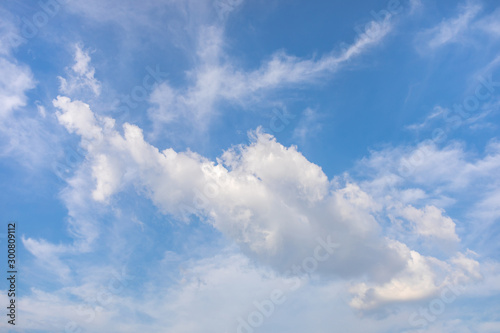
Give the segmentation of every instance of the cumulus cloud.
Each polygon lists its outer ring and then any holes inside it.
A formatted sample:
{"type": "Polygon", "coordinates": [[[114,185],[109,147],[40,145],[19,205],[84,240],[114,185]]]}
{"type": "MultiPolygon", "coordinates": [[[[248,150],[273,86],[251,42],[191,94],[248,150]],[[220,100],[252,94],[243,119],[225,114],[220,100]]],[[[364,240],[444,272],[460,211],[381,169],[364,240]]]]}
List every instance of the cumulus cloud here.
{"type": "Polygon", "coordinates": [[[390,148],[372,152],[370,156],[360,161],[352,174],[365,179],[359,183],[362,189],[373,197],[376,202],[384,207],[383,212],[387,219],[386,232],[394,237],[423,251],[428,251],[429,246],[434,247],[439,244],[440,251],[452,251],[460,238],[462,246],[489,253],[485,244],[492,237],[489,231],[498,218],[498,210],[495,204],[500,188],[496,175],[500,172],[500,157],[497,140],[492,140],[487,145],[482,154],[468,152],[465,144],[453,142],[441,147],[430,141],[424,142],[415,146],[390,148]],[[464,206],[468,207],[466,213],[458,220],[448,213],[464,206]],[[422,243],[422,237],[415,241],[415,232],[428,240],[422,243]],[[432,238],[442,240],[442,242],[431,241],[432,238]]]}
{"type": "Polygon", "coordinates": [[[60,123],[66,127],[70,133],[76,132],[79,135],[87,139],[91,139],[99,137],[103,131],[101,129],[97,124],[94,114],[90,109],[89,105],[79,101],[73,102],[67,97],[59,97],[53,102],[54,106],[65,110],[64,114],[59,111],[56,115],[60,123]]]}
{"type": "MultiPolygon", "coordinates": [[[[338,181],[330,182],[319,166],[310,162],[294,147],[284,147],[271,136],[258,130],[251,133],[251,144],[237,146],[225,151],[216,163],[192,152],[177,152],[169,148],[162,151],[146,142],[141,129],[135,125],[125,124],[121,135],[111,118],[94,116],[88,106],[79,101],[71,101],[65,97],[58,97],[53,104],[60,109],[59,118],[63,125],[82,136],[82,144],[88,152],[87,158],[93,181],[92,195],[95,200],[105,202],[129,183],[149,198],[163,213],[185,219],[194,214],[213,226],[238,244],[245,254],[283,274],[290,274],[289,269],[312,254],[319,238],[328,235],[328,242],[335,243],[335,255],[317,267],[316,273],[323,276],[358,279],[364,276],[369,280],[351,289],[357,295],[352,305],[364,310],[389,301],[403,301],[425,298],[440,287],[433,272],[435,267],[450,267],[444,276],[450,280],[456,269],[445,261],[423,256],[397,241],[384,237],[377,215],[383,211],[384,205],[354,183],[347,181],[342,186],[338,181]],[[424,288],[411,282],[423,280],[428,286],[424,288]],[[397,289],[402,294],[406,287],[409,297],[397,296],[397,289]],[[377,297],[369,298],[371,288],[376,291],[377,297]]],[[[407,205],[400,214],[410,221],[418,235],[458,240],[454,230],[455,224],[436,207],[428,206],[420,210],[407,205]]]]}
{"type": "MultiPolygon", "coordinates": [[[[329,233],[333,240],[341,245],[337,261],[322,269],[328,274],[355,275],[367,271],[380,275],[383,271],[375,265],[375,256],[385,257],[388,264],[387,272],[404,264],[404,259],[394,254],[377,234],[378,226],[370,211],[377,208],[371,204],[371,199],[355,185],[334,190],[320,167],[309,162],[294,147],[286,148],[281,145],[270,135],[255,131],[251,144],[236,147],[225,152],[216,164],[192,152],[179,153],[171,149],[160,151],[145,141],[142,132],[136,125],[124,124],[122,136],[114,127],[105,127],[113,122],[101,117],[104,135],[85,144],[96,185],[92,195],[98,200],[106,200],[128,181],[143,190],[163,212],[183,218],[190,214],[198,215],[233,239],[249,254],[283,272],[310,252],[316,244],[316,238],[329,233]],[[359,265],[352,265],[353,261],[359,261],[359,265]]],[[[69,102],[65,97],[60,97],[53,103],[62,110],[59,117],[67,127],[89,139],[94,131],[87,121],[80,121],[74,110],[80,110],[81,102],[69,102]]]]}
{"type": "Polygon", "coordinates": [[[350,303],[352,307],[362,310],[370,310],[385,304],[389,304],[395,302],[403,302],[414,301],[429,298],[437,295],[439,291],[446,287],[451,287],[462,288],[469,283],[478,281],[482,277],[479,271],[479,263],[461,252],[447,262],[442,261],[432,257],[424,256],[417,252],[409,249],[406,245],[398,242],[393,242],[392,245],[396,251],[406,253],[409,259],[405,268],[393,276],[389,282],[376,285],[368,283],[362,283],[354,285],[351,290],[355,295],[350,303]]]}

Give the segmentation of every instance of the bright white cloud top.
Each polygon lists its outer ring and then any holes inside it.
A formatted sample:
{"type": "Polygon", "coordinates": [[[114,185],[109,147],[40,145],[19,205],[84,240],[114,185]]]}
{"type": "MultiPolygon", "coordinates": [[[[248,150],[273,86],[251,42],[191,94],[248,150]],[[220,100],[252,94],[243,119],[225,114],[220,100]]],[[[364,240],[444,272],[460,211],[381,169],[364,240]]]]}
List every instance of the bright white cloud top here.
{"type": "MultiPolygon", "coordinates": [[[[19,283],[16,326],[1,320],[1,329],[23,332],[324,332],[492,332],[500,331],[499,308],[500,172],[498,50],[499,9],[493,1],[393,1],[353,4],[239,1],[51,1],[34,4],[2,4],[0,30],[0,122],[2,183],[2,224],[12,220],[18,223],[19,283]]],[[[8,285],[1,285],[0,304],[9,304],[8,285]]]]}

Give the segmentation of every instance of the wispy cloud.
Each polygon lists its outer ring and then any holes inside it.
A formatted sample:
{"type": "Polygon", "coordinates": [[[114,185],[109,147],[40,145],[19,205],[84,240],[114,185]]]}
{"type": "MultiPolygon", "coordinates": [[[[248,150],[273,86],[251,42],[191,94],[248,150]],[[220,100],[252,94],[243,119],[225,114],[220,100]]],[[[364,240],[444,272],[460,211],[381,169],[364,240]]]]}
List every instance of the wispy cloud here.
{"type": "Polygon", "coordinates": [[[423,32],[418,35],[418,39],[424,44],[426,48],[435,49],[447,44],[452,43],[461,42],[465,32],[471,28],[471,24],[483,7],[478,4],[473,2],[468,2],[468,3],[459,7],[459,14],[453,18],[444,19],[440,24],[423,32]]]}
{"type": "Polygon", "coordinates": [[[496,36],[500,36],[500,9],[496,9],[494,12],[489,15],[483,17],[479,20],[476,23],[476,27],[483,30],[496,36]]]}
{"type": "Polygon", "coordinates": [[[276,90],[299,85],[310,85],[338,70],[340,67],[382,41],[393,28],[390,15],[381,21],[372,21],[361,35],[350,45],[339,52],[331,52],[318,59],[302,59],[279,51],[273,54],[270,59],[262,64],[258,69],[247,71],[237,68],[224,51],[224,30],[218,26],[205,27],[200,31],[197,53],[200,65],[187,73],[191,83],[187,88],[181,89],[175,88],[166,82],[158,86],[151,96],[150,101],[154,107],[149,109],[149,114],[158,126],[163,123],[167,123],[182,119],[188,119],[202,129],[214,114],[218,103],[225,101],[239,105],[243,104],[247,105],[261,96],[276,90]]]}
{"type": "Polygon", "coordinates": [[[302,112],[302,116],[293,132],[293,136],[301,142],[303,143],[312,136],[316,136],[322,130],[322,125],[320,119],[322,116],[318,114],[318,112],[310,108],[308,108],[302,112]]]}
{"type": "Polygon", "coordinates": [[[436,106],[431,114],[428,115],[423,122],[409,125],[406,128],[410,130],[414,130],[417,131],[421,130],[426,129],[437,119],[439,119],[445,117],[448,112],[449,114],[449,110],[447,110],[441,107],[437,106],[436,106]]]}
{"type": "Polygon", "coordinates": [[[101,92],[101,83],[94,77],[95,73],[95,69],[90,65],[91,59],[88,51],[83,50],[81,44],[77,44],[74,47],[75,52],[74,57],[75,64],[68,70],[68,78],[58,77],[60,81],[60,91],[65,94],[70,95],[77,93],[85,93],[86,89],[90,90],[95,96],[99,96],[101,92]]]}
{"type": "Polygon", "coordinates": [[[2,102],[0,106],[0,119],[7,117],[15,110],[26,105],[27,100],[26,93],[29,90],[35,87],[35,81],[30,69],[27,66],[18,64],[16,61],[7,57],[0,56],[0,98],[2,102]]]}

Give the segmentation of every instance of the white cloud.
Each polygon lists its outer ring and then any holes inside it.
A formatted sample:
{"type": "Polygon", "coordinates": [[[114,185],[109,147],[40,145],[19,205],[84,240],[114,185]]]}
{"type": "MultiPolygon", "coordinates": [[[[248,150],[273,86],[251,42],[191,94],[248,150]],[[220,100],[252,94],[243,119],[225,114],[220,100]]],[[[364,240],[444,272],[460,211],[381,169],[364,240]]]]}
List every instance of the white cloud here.
{"type": "Polygon", "coordinates": [[[99,96],[101,92],[101,83],[94,77],[95,73],[95,69],[90,65],[91,59],[88,51],[84,51],[81,45],[77,44],[74,46],[75,52],[74,59],[75,63],[68,72],[68,78],[58,77],[60,81],[60,91],[65,94],[72,95],[90,89],[95,96],[99,96]]]}
{"type": "Polygon", "coordinates": [[[9,60],[6,58],[0,56],[0,119],[8,117],[13,111],[21,107],[25,106],[27,101],[26,92],[31,89],[36,85],[31,72],[26,66],[19,65],[13,60],[9,60]]]}
{"type": "Polygon", "coordinates": [[[452,219],[446,216],[443,216],[443,211],[435,206],[426,206],[422,209],[418,209],[410,205],[403,208],[401,212],[401,216],[412,222],[414,232],[424,236],[431,236],[447,240],[451,240],[458,241],[459,239],[455,232],[455,224],[452,219]]]}
{"type": "Polygon", "coordinates": [[[394,238],[426,251],[431,247],[438,247],[442,251],[448,252],[456,248],[457,237],[461,239],[461,244],[486,255],[491,251],[491,244],[484,241],[490,237],[491,230],[499,215],[496,203],[500,186],[496,175],[500,172],[500,157],[497,140],[492,140],[482,153],[467,151],[465,145],[453,142],[441,148],[433,142],[425,142],[413,147],[388,148],[380,151],[372,152],[371,156],[362,160],[356,168],[354,174],[362,176],[365,180],[359,184],[361,189],[369,194],[382,206],[389,221],[385,231],[394,238]],[[452,242],[429,242],[431,238],[439,238],[443,240],[447,239],[452,242]],[[425,237],[426,241],[422,243],[422,238],[415,239],[415,233],[409,231],[415,231],[425,237]],[[465,209],[458,219],[456,213],[457,209],[465,209]],[[449,217],[443,214],[443,208],[447,210],[449,217]],[[401,218],[410,222],[409,226],[401,218]],[[366,174],[371,176],[366,180],[366,174]]]}
{"type": "Polygon", "coordinates": [[[448,193],[456,194],[474,186],[476,182],[490,181],[494,180],[493,175],[500,169],[500,155],[495,147],[495,140],[490,144],[482,158],[472,155],[465,150],[464,143],[452,142],[441,148],[430,139],[415,146],[391,148],[375,152],[368,158],[363,159],[358,166],[360,172],[365,172],[371,174],[375,173],[378,175],[365,184],[370,193],[378,192],[377,197],[384,197],[380,192],[403,186],[413,185],[435,194],[444,195],[448,193]]]}
{"type": "MultiPolygon", "coordinates": [[[[53,101],[57,119],[69,132],[80,136],[87,155],[61,196],[68,209],[70,230],[75,242],[71,245],[56,245],[44,240],[23,238],[23,244],[42,264],[62,278],[78,273],[80,281],[67,280],[64,288],[49,292],[33,289],[31,295],[22,297],[21,317],[26,319],[26,329],[60,331],[73,321],[89,331],[150,332],[214,332],[235,331],[237,320],[255,310],[254,302],[266,298],[273,289],[288,287],[292,279],[281,275],[294,264],[301,264],[313,255],[318,237],[330,236],[339,246],[329,260],[318,264],[318,269],[299,282],[303,289],[290,296],[291,305],[278,309],[259,330],[266,332],[328,331],[334,324],[352,332],[385,332],[408,327],[407,313],[393,314],[390,321],[365,317],[361,319],[344,307],[342,297],[345,279],[352,281],[352,308],[363,310],[375,310],[388,304],[430,299],[446,286],[473,283],[481,278],[482,264],[459,251],[450,257],[440,253],[439,259],[421,253],[388,234],[383,217],[389,212],[409,220],[417,237],[446,239],[458,242],[454,221],[439,207],[445,194],[470,190],[476,180],[489,181],[496,175],[500,165],[499,154],[493,143],[485,157],[474,157],[459,144],[441,148],[428,142],[416,147],[401,147],[376,153],[364,162],[375,170],[375,178],[359,183],[347,175],[330,180],[319,166],[307,160],[294,146],[286,147],[259,130],[251,133],[250,143],[229,149],[215,162],[191,151],[179,152],[169,148],[162,151],[147,142],[138,126],[127,124],[119,128],[112,119],[95,115],[87,103],[60,96],[53,101]],[[195,214],[238,244],[245,255],[229,253],[155,271],[160,277],[150,277],[106,301],[98,293],[110,284],[102,277],[110,267],[96,267],[84,260],[74,265],[87,252],[93,251],[104,229],[92,213],[107,205],[113,206],[119,195],[131,189],[148,198],[165,214],[179,219],[186,218],[187,212],[195,214]],[[170,285],[163,277],[173,272],[180,278],[170,285]],[[409,165],[411,170],[403,176],[400,167],[409,165]],[[65,260],[76,253],[77,259],[65,260]],[[423,206],[422,199],[432,203],[423,206]]],[[[274,89],[317,81],[383,38],[390,30],[390,23],[384,21],[339,54],[331,53],[319,59],[301,59],[278,52],[256,70],[239,70],[225,58],[221,30],[209,29],[199,49],[200,67],[188,74],[195,84],[187,89],[176,89],[165,83],[151,94],[152,117],[166,123],[194,115],[198,120],[210,117],[221,100],[239,104],[274,89]]],[[[77,47],[72,73],[62,89],[73,94],[83,87],[98,95],[100,88],[88,54],[77,47]]],[[[498,216],[496,188],[481,196],[477,207],[494,219],[498,216]]],[[[458,330],[459,323],[447,323],[433,326],[433,331],[458,330]]],[[[170,253],[163,262],[177,263],[177,255],[170,253]]],[[[485,323],[480,330],[494,330],[496,323],[485,323]]],[[[305,120],[314,122],[313,114],[305,112],[305,120]]],[[[5,293],[0,293],[2,304],[6,301],[5,293]]],[[[98,7],[92,14],[103,15],[98,7]]],[[[296,135],[306,135],[304,128],[296,135]]],[[[145,270],[139,278],[151,273],[145,270]]]]}
{"type": "Polygon", "coordinates": [[[43,118],[45,118],[47,116],[47,112],[45,107],[38,101],[35,102],[35,103],[40,116],[43,118]]]}
{"type": "Polygon", "coordinates": [[[410,14],[413,14],[417,12],[422,9],[423,5],[421,0],[410,0],[410,14]]]}
{"type": "Polygon", "coordinates": [[[60,123],[66,127],[70,133],[75,132],[86,139],[94,139],[99,138],[102,134],[101,128],[97,125],[97,121],[93,113],[90,109],[89,105],[79,101],[73,102],[67,97],[58,96],[56,100],[53,103],[55,107],[66,110],[64,113],[58,112],[56,115],[60,123]]]}
{"type": "Polygon", "coordinates": [[[398,301],[410,301],[430,297],[439,288],[435,284],[434,270],[432,267],[432,258],[427,258],[414,251],[411,251],[403,244],[397,242],[393,244],[394,251],[401,252],[405,252],[410,258],[405,269],[395,276],[387,283],[370,287],[369,284],[363,283],[354,285],[350,290],[355,295],[350,304],[353,308],[368,310],[379,306],[384,303],[388,303],[398,301]]]}
{"type": "Polygon", "coordinates": [[[238,9],[244,2],[244,0],[215,0],[213,4],[217,14],[219,18],[223,20],[227,18],[231,12],[232,12],[238,9]]]}
{"type": "MultiPolygon", "coordinates": [[[[96,185],[92,193],[94,198],[104,201],[127,183],[132,184],[151,199],[164,212],[184,219],[187,213],[195,213],[236,241],[246,253],[282,271],[288,269],[292,263],[300,261],[315,248],[317,236],[332,235],[334,241],[341,244],[341,257],[319,270],[326,274],[353,275],[370,272],[379,278],[403,265],[405,259],[394,255],[383,240],[375,236],[379,226],[370,212],[376,209],[369,196],[353,185],[337,189],[332,188],[321,169],[308,161],[293,147],[285,148],[267,134],[256,132],[251,145],[236,147],[225,152],[217,165],[192,152],[178,153],[169,148],[161,152],[143,140],[142,130],[133,125],[125,124],[123,137],[112,127],[102,128],[104,137],[87,141],[85,145],[89,153],[87,157],[96,185]],[[386,257],[387,267],[383,273],[375,263],[375,257],[386,257]]],[[[60,98],[54,102],[62,110],[59,117],[70,130],[83,134],[86,139],[90,139],[92,131],[83,129],[91,127],[87,122],[73,121],[74,111],[84,103],[78,102],[59,103],[60,98]]]]}
{"type": "MultiPolygon", "coordinates": [[[[80,16],[94,24],[109,24],[122,31],[118,33],[128,37],[120,40],[120,46],[123,47],[123,52],[127,52],[144,47],[144,38],[158,45],[164,44],[167,39],[174,47],[191,53],[194,41],[200,26],[206,26],[216,24],[223,24],[229,13],[238,8],[241,1],[231,0],[226,2],[229,6],[224,8],[223,12],[218,10],[223,7],[217,7],[214,0],[144,0],[139,3],[133,0],[89,0],[84,2],[72,0],[68,0],[63,7],[70,13],[80,16]]],[[[116,61],[124,65],[129,65],[127,57],[117,57],[116,61]]]]}
{"type": "Polygon", "coordinates": [[[486,226],[488,226],[492,223],[500,218],[500,208],[498,205],[500,198],[500,184],[494,184],[493,189],[485,192],[484,195],[478,203],[471,215],[481,219],[486,226]]]}
{"type": "Polygon", "coordinates": [[[5,56],[9,56],[16,47],[23,43],[23,38],[19,36],[19,32],[17,28],[13,22],[13,18],[11,13],[7,11],[0,7],[0,16],[3,18],[0,22],[0,55],[5,56]]]}
{"type": "Polygon", "coordinates": [[[46,162],[48,156],[52,154],[51,150],[47,149],[46,142],[53,142],[55,136],[42,127],[42,115],[34,117],[30,115],[32,107],[28,106],[29,99],[27,93],[36,87],[37,83],[30,68],[13,57],[13,51],[23,42],[18,30],[13,23],[11,14],[0,8],[2,19],[0,23],[0,156],[9,158],[26,168],[34,170],[46,162]]]}
{"type": "Polygon", "coordinates": [[[184,89],[176,89],[167,82],[160,84],[151,95],[150,102],[154,105],[149,110],[150,117],[158,124],[166,123],[185,118],[195,122],[200,128],[204,127],[208,119],[214,114],[217,103],[224,101],[237,104],[258,100],[260,95],[275,90],[301,84],[311,84],[339,69],[340,66],[366,51],[369,47],[379,44],[392,29],[391,17],[387,16],[383,21],[373,21],[367,25],[366,31],[362,34],[350,45],[339,53],[331,52],[318,59],[302,59],[289,55],[282,51],[275,52],[269,60],[256,69],[247,71],[236,68],[224,51],[223,29],[217,26],[203,27],[200,32],[197,53],[200,65],[187,73],[192,85],[184,89]]]}
{"type": "Polygon", "coordinates": [[[457,17],[445,19],[438,25],[423,32],[417,37],[424,42],[428,48],[433,49],[440,47],[449,43],[460,42],[462,36],[470,27],[471,23],[476,16],[481,11],[482,7],[474,2],[468,2],[468,3],[459,7],[459,13],[457,17]]]}
{"type": "Polygon", "coordinates": [[[427,116],[423,122],[409,125],[407,127],[408,129],[417,131],[420,130],[428,128],[434,120],[435,121],[438,117],[442,116],[446,119],[447,114],[450,111],[446,109],[439,106],[435,106],[437,107],[434,107],[433,112],[427,116]]]}
{"type": "Polygon", "coordinates": [[[298,139],[300,142],[304,143],[307,139],[316,135],[321,131],[322,126],[320,120],[321,117],[318,112],[310,108],[306,108],[302,113],[302,116],[298,122],[298,124],[294,130],[293,134],[294,138],[298,139]]]}
{"type": "MultiPolygon", "coordinates": [[[[319,166],[308,161],[293,147],[285,148],[271,136],[258,131],[251,134],[252,142],[228,150],[214,163],[193,152],[176,152],[171,149],[159,150],[145,141],[141,129],[128,123],[123,126],[123,135],[119,133],[110,118],[90,117],[91,111],[84,103],[60,97],[53,103],[60,109],[59,118],[68,129],[83,136],[83,144],[88,153],[87,177],[78,180],[88,185],[83,190],[92,193],[93,199],[105,202],[128,184],[134,186],[138,192],[147,196],[164,213],[185,219],[188,214],[195,214],[235,241],[246,255],[283,273],[312,254],[320,236],[331,235],[331,240],[339,245],[331,259],[317,266],[316,273],[322,276],[350,278],[354,284],[352,306],[364,310],[376,308],[388,303],[410,301],[429,297],[448,283],[456,283],[459,276],[467,277],[467,283],[477,278],[478,263],[458,254],[446,261],[424,256],[400,242],[380,236],[382,229],[377,216],[395,205],[395,201],[388,201],[378,194],[374,197],[354,183],[348,182],[340,186],[341,179],[330,182],[319,166]],[[80,121],[74,110],[85,109],[86,121],[80,121]],[[362,275],[367,279],[361,283],[355,283],[362,275]],[[94,136],[91,132],[100,132],[103,136],[94,136]]],[[[458,241],[454,222],[435,206],[426,206],[420,210],[408,205],[400,209],[399,214],[410,221],[419,236],[458,241]]],[[[427,195],[423,190],[413,189],[405,194],[409,203],[427,195]]],[[[445,154],[450,152],[435,150],[431,156],[445,154]]],[[[457,159],[464,158],[455,147],[457,159]]]]}
{"type": "MultiPolygon", "coordinates": [[[[345,307],[345,283],[341,281],[322,281],[306,277],[296,278],[284,277],[272,271],[255,265],[245,256],[226,250],[221,254],[196,260],[186,260],[174,253],[166,252],[163,260],[156,261],[154,273],[143,271],[137,273],[108,266],[85,265],[81,269],[80,280],[50,293],[33,288],[29,295],[23,295],[20,300],[24,306],[20,308],[20,314],[26,321],[24,329],[34,328],[54,331],[66,328],[67,324],[72,322],[87,331],[150,332],[162,332],[166,330],[190,333],[201,332],[237,332],[242,320],[247,322],[253,313],[259,312],[263,318],[262,323],[254,327],[255,331],[276,332],[276,324],[290,332],[302,332],[309,327],[318,332],[327,332],[334,323],[353,332],[386,332],[390,329],[404,330],[411,327],[408,321],[409,313],[403,309],[400,313],[384,318],[362,317],[345,307]],[[274,291],[280,291],[282,302],[268,305],[274,291]],[[201,318],[194,322],[191,318],[201,318]]],[[[362,304],[365,308],[376,304],[422,298],[419,287],[433,297],[438,294],[443,286],[462,285],[471,280],[465,265],[453,267],[413,253],[407,269],[385,285],[377,287],[368,286],[362,298],[367,302],[362,304]],[[433,271],[437,266],[443,271],[438,279],[433,271]],[[458,272],[453,275],[446,276],[453,268],[458,272]],[[462,275],[465,279],[453,279],[462,275]]],[[[401,243],[398,250],[409,252],[401,243]]]]}
{"type": "Polygon", "coordinates": [[[480,29],[481,29],[495,36],[500,36],[500,9],[496,9],[493,13],[482,18],[476,22],[476,26],[480,29]]]}
{"type": "Polygon", "coordinates": [[[64,6],[71,12],[99,22],[113,22],[125,28],[132,29],[133,26],[137,27],[138,24],[147,24],[148,18],[151,19],[150,12],[160,10],[160,8],[171,1],[163,1],[147,0],[139,4],[134,1],[128,0],[125,1],[109,0],[104,1],[90,0],[86,2],[82,2],[73,0],[68,0],[64,6]],[[117,5],[121,5],[121,9],[117,10],[117,5]],[[130,24],[131,18],[134,24],[130,24]]]}
{"type": "Polygon", "coordinates": [[[384,304],[389,304],[395,302],[403,302],[427,299],[437,295],[439,291],[446,287],[465,289],[465,286],[473,283],[483,278],[479,272],[479,263],[461,253],[450,259],[448,263],[431,257],[423,256],[417,252],[411,250],[404,244],[397,242],[393,242],[392,245],[395,251],[404,253],[410,257],[404,270],[400,271],[390,281],[386,283],[375,285],[367,283],[361,283],[352,286],[351,290],[355,295],[351,302],[352,307],[362,310],[370,310],[384,304]]]}
{"type": "Polygon", "coordinates": [[[480,324],[478,333],[479,332],[482,333],[494,333],[500,331],[500,322],[496,321],[498,322],[485,322],[480,324]]]}
{"type": "Polygon", "coordinates": [[[71,271],[69,267],[59,258],[61,254],[69,252],[70,250],[67,246],[63,245],[55,245],[44,240],[40,240],[40,241],[29,238],[24,238],[23,236],[22,241],[27,251],[28,251],[37,258],[39,264],[43,265],[46,270],[51,272],[61,279],[67,281],[70,276],[71,271]]]}

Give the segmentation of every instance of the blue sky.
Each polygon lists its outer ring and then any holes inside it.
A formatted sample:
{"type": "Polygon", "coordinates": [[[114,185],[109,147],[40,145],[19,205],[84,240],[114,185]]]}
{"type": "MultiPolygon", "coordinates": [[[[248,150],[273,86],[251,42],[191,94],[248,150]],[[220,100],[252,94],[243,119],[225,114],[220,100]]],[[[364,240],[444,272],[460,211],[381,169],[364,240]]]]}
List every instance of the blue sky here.
{"type": "MultiPolygon", "coordinates": [[[[8,221],[17,221],[19,270],[16,326],[0,321],[1,330],[16,332],[238,332],[384,332],[499,332],[500,255],[499,251],[500,153],[499,129],[500,81],[500,9],[495,1],[432,1],[422,0],[358,1],[164,0],[39,1],[4,1],[0,7],[0,168],[1,172],[0,217],[6,233],[8,221]]],[[[1,285],[0,304],[8,304],[6,280],[1,285]]]]}

